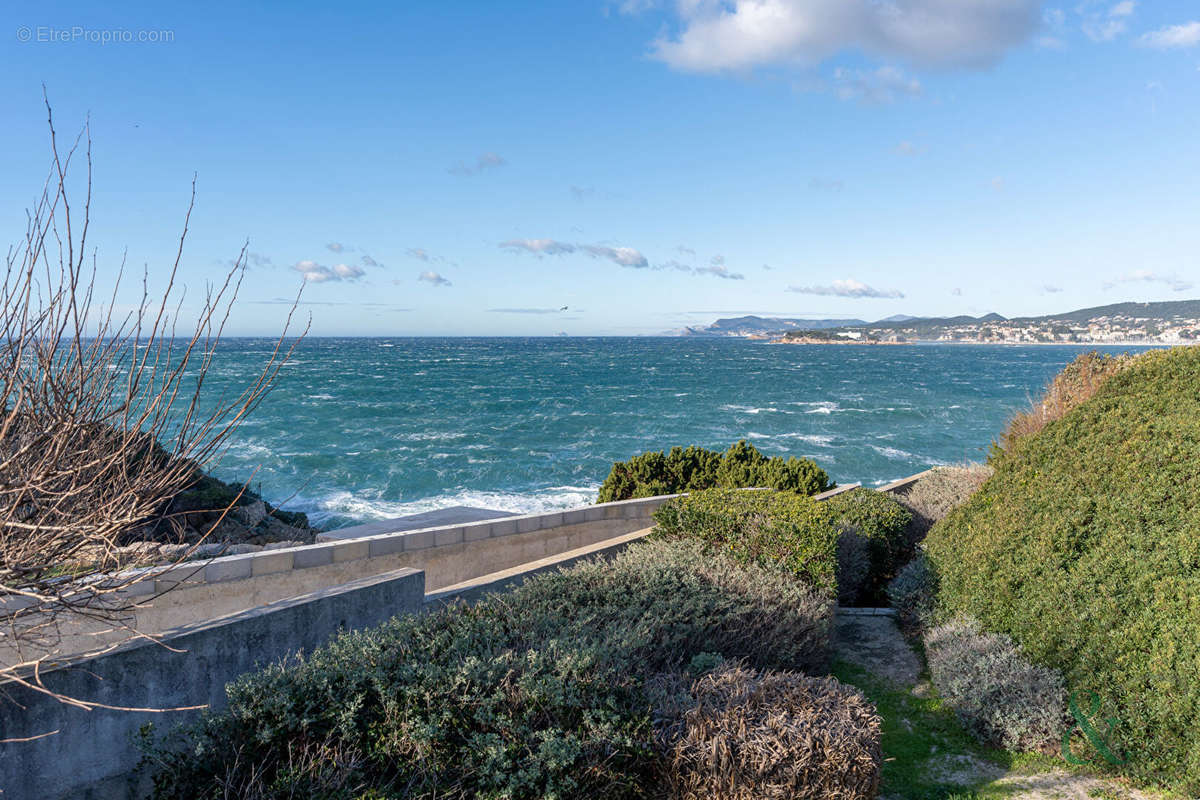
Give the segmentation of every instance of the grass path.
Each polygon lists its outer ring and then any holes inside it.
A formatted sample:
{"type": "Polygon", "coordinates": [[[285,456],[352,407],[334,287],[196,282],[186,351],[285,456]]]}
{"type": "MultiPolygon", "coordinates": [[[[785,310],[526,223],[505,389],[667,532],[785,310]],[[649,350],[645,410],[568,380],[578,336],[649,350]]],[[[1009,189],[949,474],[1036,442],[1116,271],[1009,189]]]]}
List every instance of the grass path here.
{"type": "Polygon", "coordinates": [[[859,687],[876,706],[883,721],[884,764],[880,800],[1115,800],[1154,800],[1155,796],[1129,788],[1120,783],[1069,770],[1061,758],[1031,754],[1015,754],[986,747],[970,736],[928,683],[921,660],[908,645],[889,616],[838,616],[833,674],[841,681],[859,687]]]}

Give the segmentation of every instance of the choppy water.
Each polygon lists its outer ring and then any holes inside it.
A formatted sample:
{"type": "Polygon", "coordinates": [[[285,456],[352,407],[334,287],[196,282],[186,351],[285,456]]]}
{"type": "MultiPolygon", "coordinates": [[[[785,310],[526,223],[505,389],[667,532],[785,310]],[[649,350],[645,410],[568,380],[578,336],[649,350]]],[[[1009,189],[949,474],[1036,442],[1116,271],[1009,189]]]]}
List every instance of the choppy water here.
{"type": "MultiPolygon", "coordinates": [[[[1025,406],[1057,370],[1085,348],[1061,346],[781,346],[736,339],[582,338],[526,339],[326,339],[306,339],[269,398],[240,430],[230,452],[213,470],[225,479],[253,478],[268,499],[292,498],[287,507],[309,512],[317,523],[330,527],[461,504],[528,512],[591,503],[612,462],[643,451],[693,443],[721,449],[744,437],[768,455],[808,456],[840,482],[876,484],[936,465],[981,459],[1013,410],[1025,406]]],[[[270,342],[249,339],[225,341],[210,380],[230,386],[246,381],[268,355],[270,342]]]]}

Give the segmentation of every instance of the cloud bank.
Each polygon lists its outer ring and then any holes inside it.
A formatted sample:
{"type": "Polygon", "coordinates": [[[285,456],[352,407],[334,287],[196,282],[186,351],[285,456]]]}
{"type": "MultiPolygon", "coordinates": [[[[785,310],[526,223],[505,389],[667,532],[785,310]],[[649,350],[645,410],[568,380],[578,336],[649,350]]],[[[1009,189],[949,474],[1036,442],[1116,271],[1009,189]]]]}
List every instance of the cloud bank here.
{"type": "Polygon", "coordinates": [[[306,282],[316,283],[333,282],[349,282],[356,281],[366,273],[361,267],[356,265],[338,264],[331,267],[325,266],[311,260],[302,260],[290,267],[301,274],[306,282]]]}
{"type": "Polygon", "coordinates": [[[428,270],[420,273],[418,276],[418,281],[426,282],[434,286],[448,286],[452,285],[450,281],[439,273],[435,271],[428,270]]]}
{"type": "Polygon", "coordinates": [[[789,286],[788,291],[798,293],[822,296],[834,296],[852,298],[873,298],[896,299],[905,298],[904,292],[894,289],[877,289],[853,279],[835,280],[828,286],[789,286]]]}
{"type": "Polygon", "coordinates": [[[1040,0],[835,0],[735,0],[730,4],[709,0],[683,0],[677,5],[682,29],[675,36],[661,37],[652,46],[652,56],[679,70],[698,72],[737,71],[776,65],[814,65],[844,50],[859,50],[878,57],[897,58],[918,66],[983,68],[994,64],[1010,49],[1026,41],[1040,26],[1040,0]]]}

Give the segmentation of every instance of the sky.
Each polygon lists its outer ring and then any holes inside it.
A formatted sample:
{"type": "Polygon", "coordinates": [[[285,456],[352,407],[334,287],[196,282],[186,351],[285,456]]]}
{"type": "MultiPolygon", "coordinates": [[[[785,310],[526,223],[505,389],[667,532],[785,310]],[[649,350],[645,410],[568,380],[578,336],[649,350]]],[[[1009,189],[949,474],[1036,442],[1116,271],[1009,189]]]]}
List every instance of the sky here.
{"type": "Polygon", "coordinates": [[[549,3],[66,3],[7,3],[0,43],[0,236],[17,246],[50,166],[44,85],[60,140],[70,140],[89,120],[94,170],[88,247],[104,285],[127,263],[122,299],[140,293],[143,268],[153,290],[166,284],[194,181],[197,194],[178,275],[189,308],[247,246],[247,269],[227,331],[243,335],[276,334],[297,293],[315,335],[650,335],[740,314],[877,319],[891,315],[1040,314],[1117,302],[1200,298],[1200,6],[1192,0],[1041,3],[1034,0],[579,0],[549,3]]]}

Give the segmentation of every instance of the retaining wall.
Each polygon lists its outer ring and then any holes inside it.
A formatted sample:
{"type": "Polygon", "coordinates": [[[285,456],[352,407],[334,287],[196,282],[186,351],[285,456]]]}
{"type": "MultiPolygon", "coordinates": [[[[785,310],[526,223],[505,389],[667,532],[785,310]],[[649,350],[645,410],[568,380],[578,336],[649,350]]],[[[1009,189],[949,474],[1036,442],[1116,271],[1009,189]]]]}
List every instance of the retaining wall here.
{"type": "MultiPolygon", "coordinates": [[[[403,569],[360,579],[232,615],[180,628],[163,637],[167,647],[146,640],[122,646],[105,655],[79,660],[42,674],[46,688],[64,695],[110,706],[163,709],[206,704],[217,709],[225,704],[224,685],[236,677],[301,650],[312,650],[341,630],[374,626],[397,614],[419,612],[424,602],[424,578],[419,570],[403,569]]],[[[110,800],[143,797],[147,789],[133,773],[141,757],[133,736],[146,721],[168,727],[197,713],[180,711],[153,713],[97,708],[86,710],[65,704],[45,694],[8,683],[0,700],[0,738],[27,738],[57,732],[31,741],[0,744],[0,786],[5,800],[110,800]]]]}
{"type": "MultiPolygon", "coordinates": [[[[317,544],[179,564],[169,569],[148,569],[137,571],[146,577],[130,586],[128,596],[137,604],[125,622],[143,634],[154,634],[202,620],[215,618],[327,587],[405,567],[424,570],[427,591],[432,591],[653,527],[652,512],[676,494],[593,505],[571,510],[500,518],[488,521],[388,533],[384,521],[325,533],[317,544]]],[[[73,623],[50,653],[56,657],[89,652],[127,637],[127,633],[101,624],[73,623]]]]}

